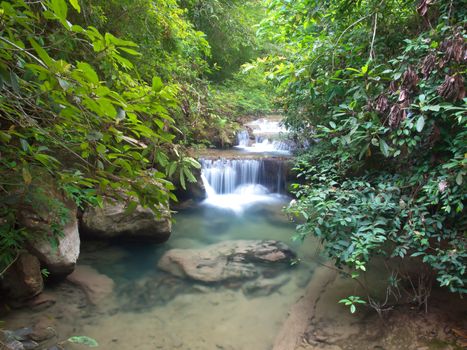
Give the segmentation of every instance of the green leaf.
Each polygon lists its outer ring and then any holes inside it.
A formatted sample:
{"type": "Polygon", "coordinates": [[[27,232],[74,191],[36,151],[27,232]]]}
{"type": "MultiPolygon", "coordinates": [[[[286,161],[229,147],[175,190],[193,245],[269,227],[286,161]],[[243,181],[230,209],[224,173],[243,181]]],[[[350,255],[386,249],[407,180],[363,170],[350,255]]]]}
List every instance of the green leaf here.
{"type": "Polygon", "coordinates": [[[68,9],[67,5],[65,1],[66,0],[51,0],[50,5],[51,10],[52,10],[57,17],[62,21],[66,21],[68,9]]]}
{"type": "Polygon", "coordinates": [[[0,140],[5,143],[7,143],[11,140],[12,136],[7,133],[3,131],[0,131],[0,140]]]}
{"type": "Polygon", "coordinates": [[[87,80],[91,82],[96,84],[99,83],[99,79],[97,74],[95,71],[88,63],[84,62],[80,62],[77,64],[77,68],[83,73],[87,80]]]}
{"type": "Polygon", "coordinates": [[[421,109],[421,111],[428,111],[439,112],[441,107],[440,105],[426,105],[428,106],[423,106],[421,109]]]}
{"type": "Polygon", "coordinates": [[[416,125],[416,129],[419,133],[420,132],[423,130],[425,123],[425,119],[423,115],[421,115],[418,119],[416,125]]]}
{"type": "Polygon", "coordinates": [[[14,92],[15,91],[17,93],[21,92],[20,91],[19,83],[19,79],[17,75],[12,71],[11,70],[10,75],[11,86],[14,92]]]}
{"type": "Polygon", "coordinates": [[[68,342],[85,345],[89,347],[97,347],[99,346],[98,342],[94,339],[87,336],[75,336],[68,338],[68,342]]]}
{"type": "Polygon", "coordinates": [[[51,67],[53,64],[53,60],[43,48],[32,38],[29,39],[31,45],[34,49],[43,63],[49,67],[51,67]]]}
{"type": "Polygon", "coordinates": [[[20,141],[21,147],[24,152],[27,152],[29,150],[30,146],[26,139],[20,139],[20,141]]]}
{"type": "Polygon", "coordinates": [[[157,77],[153,77],[152,82],[152,88],[154,91],[155,92],[160,92],[163,87],[164,86],[162,81],[161,78],[157,77]]]}
{"type": "Polygon", "coordinates": [[[350,304],[350,311],[352,314],[356,312],[356,307],[353,303],[351,306],[350,304]]]}
{"type": "Polygon", "coordinates": [[[106,45],[108,45],[112,44],[121,48],[120,46],[124,46],[137,47],[138,45],[132,41],[125,40],[118,38],[113,35],[109,33],[106,33],[105,36],[104,35],[106,45]]]}
{"type": "Polygon", "coordinates": [[[385,141],[384,139],[380,139],[379,146],[380,144],[380,149],[382,153],[385,157],[388,157],[389,155],[389,147],[385,141]]]}
{"type": "Polygon", "coordinates": [[[457,185],[461,186],[463,182],[463,173],[461,172],[460,171],[456,177],[456,181],[457,185]]]}
{"type": "Polygon", "coordinates": [[[79,0],[69,0],[70,3],[75,10],[79,13],[81,13],[81,8],[79,4],[79,0]]]}
{"type": "Polygon", "coordinates": [[[123,47],[119,47],[119,50],[121,50],[131,55],[137,56],[141,56],[142,54],[139,52],[135,50],[129,48],[123,47]]]}
{"type": "Polygon", "coordinates": [[[185,176],[182,169],[180,169],[180,183],[183,189],[186,190],[186,187],[185,176]]]}
{"type": "Polygon", "coordinates": [[[138,203],[135,201],[130,201],[127,206],[125,210],[125,214],[130,215],[135,212],[136,208],[137,210],[138,203]]]}

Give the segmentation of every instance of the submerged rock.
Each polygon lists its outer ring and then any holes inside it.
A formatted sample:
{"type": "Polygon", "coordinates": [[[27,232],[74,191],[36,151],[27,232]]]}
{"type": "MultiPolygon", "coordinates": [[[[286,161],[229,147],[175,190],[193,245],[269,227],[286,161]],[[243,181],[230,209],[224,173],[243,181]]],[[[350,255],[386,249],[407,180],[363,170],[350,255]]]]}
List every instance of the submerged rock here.
{"type": "Polygon", "coordinates": [[[81,288],[85,293],[88,299],[92,304],[97,305],[104,301],[113,293],[114,285],[114,281],[105,275],[101,274],[90,266],[80,265],[76,267],[74,272],[67,277],[67,280],[81,288]]]}
{"type": "Polygon", "coordinates": [[[245,295],[250,297],[267,296],[271,294],[290,281],[290,276],[286,275],[281,275],[275,278],[267,279],[262,279],[245,283],[242,289],[245,295]]]}
{"type": "Polygon", "coordinates": [[[34,325],[31,333],[29,336],[30,339],[37,342],[44,342],[51,339],[56,337],[57,333],[55,329],[56,328],[56,324],[53,319],[48,317],[44,316],[38,319],[34,325]]]}
{"type": "Polygon", "coordinates": [[[8,342],[5,344],[6,350],[25,350],[24,346],[23,345],[20,341],[16,340],[12,340],[14,341],[8,342]]]}
{"type": "Polygon", "coordinates": [[[86,209],[83,215],[81,224],[83,231],[87,234],[96,238],[130,238],[145,239],[158,242],[163,242],[167,240],[171,233],[171,219],[168,210],[163,210],[162,218],[158,218],[150,209],[139,206],[131,213],[127,212],[126,207],[124,203],[111,202],[107,201],[102,208],[90,208],[86,209]]]}
{"type": "Polygon", "coordinates": [[[236,241],[227,241],[212,245],[202,249],[173,249],[165,253],[158,263],[159,268],[177,277],[186,278],[207,283],[236,280],[252,279],[258,277],[262,274],[262,268],[261,264],[278,263],[288,263],[295,255],[288,246],[281,242],[277,241],[259,241],[240,240],[236,241]]]}
{"type": "Polygon", "coordinates": [[[54,296],[44,292],[35,297],[28,301],[27,306],[33,310],[35,311],[39,311],[44,310],[52,306],[56,303],[57,300],[54,296]]]}
{"type": "Polygon", "coordinates": [[[148,308],[158,305],[164,305],[181,294],[194,293],[200,293],[207,292],[197,288],[189,282],[170,275],[165,275],[163,276],[153,276],[134,282],[136,281],[129,282],[119,288],[118,293],[121,303],[121,310],[135,312],[147,312],[148,308]]]}
{"type": "Polygon", "coordinates": [[[34,256],[28,253],[22,253],[9,269],[6,272],[1,282],[1,286],[7,296],[13,299],[20,300],[30,299],[41,293],[43,289],[43,281],[41,273],[40,264],[39,260],[34,256]]]}

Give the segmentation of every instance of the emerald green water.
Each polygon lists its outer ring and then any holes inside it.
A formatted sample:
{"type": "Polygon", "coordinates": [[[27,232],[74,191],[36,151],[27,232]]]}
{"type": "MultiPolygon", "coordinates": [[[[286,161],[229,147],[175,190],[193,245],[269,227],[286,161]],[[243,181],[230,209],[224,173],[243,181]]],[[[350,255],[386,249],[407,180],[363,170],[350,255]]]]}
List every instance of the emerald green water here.
{"type": "MultiPolygon", "coordinates": [[[[268,200],[249,205],[242,214],[199,204],[192,208],[176,214],[171,239],[163,245],[127,243],[113,244],[98,242],[83,242],[78,265],[87,265],[114,280],[113,292],[96,306],[90,305],[80,289],[67,282],[48,287],[47,293],[56,299],[56,305],[37,313],[26,310],[16,312],[6,324],[11,329],[31,323],[41,317],[53,319],[60,341],[76,334],[90,336],[98,341],[100,349],[118,350],[137,349],[184,349],[215,350],[220,349],[243,350],[264,350],[271,349],[276,335],[287,316],[289,309],[303,293],[315,267],[311,257],[315,254],[314,244],[310,241],[305,245],[294,244],[291,240],[295,224],[290,222],[281,209],[290,199],[284,196],[272,195],[268,200]],[[240,287],[219,284],[212,286],[176,278],[158,269],[156,264],[164,252],[173,248],[188,249],[205,247],[218,242],[243,239],[270,239],[285,241],[303,258],[303,262],[293,267],[282,269],[281,273],[287,282],[269,295],[246,295],[240,287]]],[[[67,345],[66,349],[85,349],[77,345],[67,345]]]]}
{"type": "Polygon", "coordinates": [[[298,299],[312,274],[314,266],[309,257],[314,254],[313,243],[306,246],[295,244],[290,240],[295,227],[281,210],[289,198],[274,196],[269,203],[259,203],[250,207],[241,215],[229,211],[201,205],[176,214],[171,239],[164,245],[128,244],[104,248],[105,253],[99,258],[102,250],[90,244],[84,246],[80,263],[91,265],[100,272],[112,278],[116,282],[114,302],[108,307],[112,315],[93,316],[93,327],[77,319],[76,324],[83,334],[95,337],[105,349],[236,349],[271,349],[276,334],[286,317],[289,307],[298,299]],[[180,282],[157,269],[157,262],[164,252],[173,248],[187,249],[200,248],[223,241],[243,239],[266,239],[281,240],[289,244],[307,261],[282,272],[290,277],[289,281],[269,296],[247,296],[239,289],[218,285],[214,287],[203,286],[191,281],[180,282]],[[154,280],[164,281],[157,285],[154,280]]]}

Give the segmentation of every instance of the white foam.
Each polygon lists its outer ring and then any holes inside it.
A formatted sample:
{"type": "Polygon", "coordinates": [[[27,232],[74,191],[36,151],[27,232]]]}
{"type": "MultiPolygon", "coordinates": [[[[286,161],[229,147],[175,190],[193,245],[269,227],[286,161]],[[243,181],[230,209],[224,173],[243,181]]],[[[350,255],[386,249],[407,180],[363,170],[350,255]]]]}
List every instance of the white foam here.
{"type": "Polygon", "coordinates": [[[214,192],[209,184],[205,184],[207,193],[208,194],[207,199],[204,200],[202,204],[220,209],[230,210],[239,215],[243,213],[246,209],[259,203],[273,203],[282,201],[283,196],[276,194],[271,194],[264,186],[256,184],[250,184],[237,187],[233,193],[223,194],[217,194],[214,192]]]}

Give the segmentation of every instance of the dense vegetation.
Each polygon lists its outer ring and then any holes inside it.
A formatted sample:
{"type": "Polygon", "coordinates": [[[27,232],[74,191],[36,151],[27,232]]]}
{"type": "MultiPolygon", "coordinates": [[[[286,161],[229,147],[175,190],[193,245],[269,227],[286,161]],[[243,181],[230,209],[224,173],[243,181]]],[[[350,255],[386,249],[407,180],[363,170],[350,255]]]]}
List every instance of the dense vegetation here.
{"type": "MultiPolygon", "coordinates": [[[[421,1],[337,0],[327,1],[301,0],[297,1],[271,0],[269,4],[269,18],[262,22],[261,34],[275,41],[279,54],[268,57],[265,64],[269,67],[271,80],[278,89],[281,104],[286,114],[286,123],[296,133],[296,137],[316,140],[312,148],[297,157],[296,168],[304,182],[294,188],[298,199],[290,206],[289,211],[305,218],[306,222],[298,227],[297,240],[311,234],[322,240],[326,254],[351,277],[361,281],[370,261],[380,256],[385,263],[390,275],[386,297],[378,300],[369,291],[367,301],[378,310],[384,309],[393,300],[402,298],[404,290],[421,305],[426,303],[433,279],[453,292],[466,293],[466,246],[464,206],[467,144],[465,82],[467,51],[465,26],[466,10],[463,1],[421,1]]],[[[342,301],[354,311],[357,304],[366,302],[355,296],[342,301]]]]}

